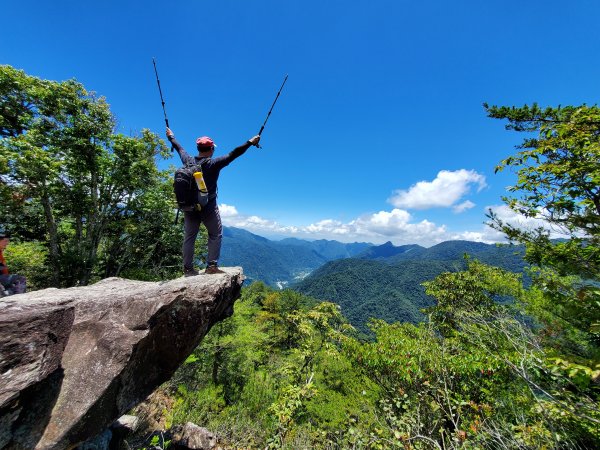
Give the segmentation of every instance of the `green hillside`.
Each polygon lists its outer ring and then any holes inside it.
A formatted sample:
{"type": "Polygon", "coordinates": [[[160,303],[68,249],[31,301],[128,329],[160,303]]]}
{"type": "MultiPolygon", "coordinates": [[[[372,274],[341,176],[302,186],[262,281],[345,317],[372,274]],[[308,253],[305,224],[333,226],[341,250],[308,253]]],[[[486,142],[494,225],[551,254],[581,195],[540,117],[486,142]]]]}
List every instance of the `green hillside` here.
{"type": "Polygon", "coordinates": [[[309,247],[297,245],[293,246],[280,244],[276,241],[272,241],[241,229],[226,227],[223,231],[223,242],[221,254],[221,264],[225,266],[241,266],[249,281],[260,280],[273,287],[283,287],[296,277],[308,272],[328,261],[309,247]]]}
{"type": "Polygon", "coordinates": [[[433,261],[425,260],[405,261],[392,266],[382,262],[356,259],[344,259],[327,263],[304,280],[293,286],[298,292],[339,304],[343,313],[351,323],[362,331],[367,331],[366,324],[370,318],[377,318],[392,322],[396,321],[417,323],[425,319],[420,309],[432,305],[433,299],[426,295],[421,283],[432,279],[444,271],[455,271],[464,265],[459,261],[433,261]]]}
{"type": "Polygon", "coordinates": [[[394,246],[389,242],[380,246],[369,248],[357,257],[365,259],[373,259],[393,265],[403,261],[417,259],[447,261],[460,261],[466,254],[475,259],[515,272],[522,272],[526,264],[523,258],[524,254],[524,247],[519,245],[500,245],[460,240],[442,242],[429,248],[424,248],[418,245],[394,246]]]}
{"type": "Polygon", "coordinates": [[[389,241],[384,244],[379,246],[373,246],[367,249],[358,255],[356,257],[361,259],[384,260],[391,260],[395,258],[406,258],[410,259],[420,257],[418,256],[427,251],[427,249],[421,246],[415,244],[411,245],[395,246],[389,241]]]}
{"type": "Polygon", "coordinates": [[[522,247],[512,246],[498,246],[466,241],[448,241],[426,249],[419,246],[394,246],[389,243],[367,249],[356,258],[333,261],[326,264],[292,287],[299,292],[340,304],[343,313],[351,323],[363,332],[367,331],[366,324],[370,318],[378,318],[391,322],[395,321],[417,323],[425,319],[421,309],[432,305],[432,298],[426,295],[422,283],[432,279],[443,272],[462,270],[465,266],[464,255],[510,271],[520,273],[525,266],[522,247]]]}

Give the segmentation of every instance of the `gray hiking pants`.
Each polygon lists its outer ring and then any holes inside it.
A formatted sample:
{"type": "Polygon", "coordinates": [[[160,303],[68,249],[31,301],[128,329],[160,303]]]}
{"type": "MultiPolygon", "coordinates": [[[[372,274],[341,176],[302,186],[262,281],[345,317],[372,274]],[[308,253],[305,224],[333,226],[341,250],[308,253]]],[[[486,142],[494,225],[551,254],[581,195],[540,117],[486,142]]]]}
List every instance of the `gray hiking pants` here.
{"type": "Polygon", "coordinates": [[[194,252],[194,247],[196,238],[199,231],[200,224],[203,223],[207,230],[208,234],[208,250],[207,263],[216,265],[220,256],[222,237],[222,225],[219,210],[216,201],[212,201],[200,211],[184,211],[184,230],[183,253],[183,261],[184,269],[189,269],[193,268],[194,252]]]}

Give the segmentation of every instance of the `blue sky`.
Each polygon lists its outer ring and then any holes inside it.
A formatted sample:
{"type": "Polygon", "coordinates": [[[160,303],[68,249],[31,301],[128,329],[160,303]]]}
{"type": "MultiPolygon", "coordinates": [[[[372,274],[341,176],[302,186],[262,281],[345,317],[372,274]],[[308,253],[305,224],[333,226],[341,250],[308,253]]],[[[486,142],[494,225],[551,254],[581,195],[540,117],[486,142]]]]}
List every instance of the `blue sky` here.
{"type": "MultiPolygon", "coordinates": [[[[283,0],[227,1],[35,1],[3,2],[4,25],[0,30],[0,64],[9,64],[41,78],[60,80],[74,78],[107,99],[118,120],[118,131],[129,134],[147,127],[164,137],[164,121],[151,60],[156,57],[171,128],[185,147],[193,151],[196,136],[210,135],[218,145],[217,154],[227,152],[258,132],[286,73],[290,76],[263,134],[262,149],[253,148],[221,173],[219,199],[224,223],[267,236],[289,236],[357,241],[432,244],[448,239],[495,240],[499,237],[483,225],[486,209],[493,205],[507,218],[511,217],[499,200],[514,179],[510,173],[493,174],[496,163],[513,152],[521,137],[505,130],[502,122],[486,118],[482,104],[517,105],[534,102],[545,105],[597,103],[600,69],[598,60],[600,1],[393,1],[283,0]]],[[[160,166],[180,163],[175,157],[160,166]]]]}

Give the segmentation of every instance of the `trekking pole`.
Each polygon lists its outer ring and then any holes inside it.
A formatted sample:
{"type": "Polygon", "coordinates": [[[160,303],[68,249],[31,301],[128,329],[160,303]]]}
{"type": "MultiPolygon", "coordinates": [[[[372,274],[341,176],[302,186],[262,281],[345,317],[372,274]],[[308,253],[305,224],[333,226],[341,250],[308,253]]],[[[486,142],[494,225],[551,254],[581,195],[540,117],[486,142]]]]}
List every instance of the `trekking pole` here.
{"type": "Polygon", "coordinates": [[[159,78],[155,61],[155,58],[153,58],[154,72],[155,70],[156,79],[160,96],[166,125],[167,128],[170,128],[169,125],[165,107],[165,101],[164,101],[162,92],[159,78]]]}
{"type": "MultiPolygon", "coordinates": [[[[262,133],[268,120],[282,90],[287,80],[288,76],[287,73],[280,88],[270,109],[262,126],[258,134],[260,137],[262,133]]],[[[255,145],[259,148],[262,148],[259,144],[255,145]]]]}
{"type": "MultiPolygon", "coordinates": [[[[155,58],[153,58],[154,72],[155,70],[156,79],[160,96],[161,100],[164,117],[165,122],[167,128],[170,128],[166,112],[165,105],[165,101],[164,101],[162,92],[159,78],[155,61],[155,58]]],[[[174,150],[174,146],[172,144],[171,150],[173,151],[174,150]]]]}

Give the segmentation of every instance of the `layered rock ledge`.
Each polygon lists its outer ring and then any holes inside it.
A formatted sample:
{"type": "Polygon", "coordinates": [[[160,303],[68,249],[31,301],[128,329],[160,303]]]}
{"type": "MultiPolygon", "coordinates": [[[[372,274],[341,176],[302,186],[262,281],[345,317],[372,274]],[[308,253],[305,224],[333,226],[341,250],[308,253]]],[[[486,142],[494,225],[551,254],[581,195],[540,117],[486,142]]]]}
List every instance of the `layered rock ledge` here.
{"type": "Polygon", "coordinates": [[[65,289],[49,289],[3,298],[0,302],[0,448],[29,449],[70,449],[94,436],[149,395],[154,389],[168,379],[199,343],[214,324],[232,314],[234,301],[239,297],[243,280],[242,268],[224,268],[225,274],[196,276],[163,282],[144,282],[110,277],[90,286],[65,289]]]}

